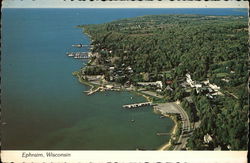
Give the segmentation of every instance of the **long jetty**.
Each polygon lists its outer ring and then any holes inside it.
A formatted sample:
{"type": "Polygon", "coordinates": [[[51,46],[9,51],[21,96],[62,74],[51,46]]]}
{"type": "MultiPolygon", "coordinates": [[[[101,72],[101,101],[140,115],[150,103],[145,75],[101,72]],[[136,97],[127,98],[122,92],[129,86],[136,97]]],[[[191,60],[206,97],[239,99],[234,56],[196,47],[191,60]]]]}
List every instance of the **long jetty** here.
{"type": "Polygon", "coordinates": [[[133,104],[123,105],[123,108],[131,109],[139,107],[147,106],[151,106],[152,104],[152,102],[145,102],[143,103],[137,103],[133,104]]]}

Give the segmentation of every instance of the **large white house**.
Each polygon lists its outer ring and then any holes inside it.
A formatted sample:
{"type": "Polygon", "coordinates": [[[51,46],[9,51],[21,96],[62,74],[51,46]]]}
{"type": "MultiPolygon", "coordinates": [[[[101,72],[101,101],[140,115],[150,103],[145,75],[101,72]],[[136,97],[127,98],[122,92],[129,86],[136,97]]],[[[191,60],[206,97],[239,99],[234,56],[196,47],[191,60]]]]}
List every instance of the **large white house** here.
{"type": "Polygon", "coordinates": [[[190,74],[186,74],[186,80],[188,84],[192,87],[195,87],[195,82],[191,79],[191,75],[190,74]]]}

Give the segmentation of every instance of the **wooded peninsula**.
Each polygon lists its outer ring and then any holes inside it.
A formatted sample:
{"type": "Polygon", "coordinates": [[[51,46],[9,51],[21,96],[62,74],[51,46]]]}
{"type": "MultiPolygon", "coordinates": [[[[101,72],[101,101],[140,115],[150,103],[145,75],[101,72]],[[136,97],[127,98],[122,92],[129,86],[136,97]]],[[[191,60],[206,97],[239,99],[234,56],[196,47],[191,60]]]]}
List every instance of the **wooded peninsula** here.
{"type": "Polygon", "coordinates": [[[216,16],[194,15],[153,15],[124,19],[102,24],[81,25],[77,27],[84,28],[84,33],[90,36],[91,42],[90,62],[76,74],[86,83],[92,81],[92,86],[105,84],[107,88],[114,89],[123,87],[128,89],[140,91],[143,93],[152,92],[149,95],[154,103],[166,102],[181,101],[181,105],[188,115],[192,125],[198,125],[189,136],[185,149],[190,150],[246,150],[248,146],[248,84],[248,19],[244,16],[216,16]]]}

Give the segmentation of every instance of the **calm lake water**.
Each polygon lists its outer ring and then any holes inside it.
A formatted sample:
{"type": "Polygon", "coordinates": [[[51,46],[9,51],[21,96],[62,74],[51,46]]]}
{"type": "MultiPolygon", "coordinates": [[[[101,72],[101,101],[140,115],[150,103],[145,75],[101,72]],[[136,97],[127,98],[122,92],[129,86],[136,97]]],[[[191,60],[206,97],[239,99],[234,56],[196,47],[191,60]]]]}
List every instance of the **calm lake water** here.
{"type": "Polygon", "coordinates": [[[79,83],[76,78],[72,76],[72,72],[78,70],[84,65],[82,60],[75,60],[66,56],[66,51],[77,51],[70,45],[80,43],[88,44],[89,40],[80,29],[75,28],[76,25],[87,24],[97,24],[128,17],[157,14],[197,14],[220,15],[247,15],[247,11],[241,11],[233,9],[3,9],[2,22],[2,53],[1,57],[2,79],[1,87],[2,91],[1,101],[2,109],[2,128],[2,149],[80,149],[87,150],[98,149],[105,150],[120,149],[133,150],[137,148],[150,149],[156,149],[169,140],[169,136],[156,136],[156,132],[170,132],[174,124],[169,118],[159,119],[160,115],[154,114],[151,107],[147,107],[137,110],[124,110],[121,105],[132,103],[146,101],[141,97],[128,92],[102,92],[91,96],[87,96],[82,92],[89,88],[79,83]],[[133,119],[137,121],[134,123],[129,122],[133,119]]]}

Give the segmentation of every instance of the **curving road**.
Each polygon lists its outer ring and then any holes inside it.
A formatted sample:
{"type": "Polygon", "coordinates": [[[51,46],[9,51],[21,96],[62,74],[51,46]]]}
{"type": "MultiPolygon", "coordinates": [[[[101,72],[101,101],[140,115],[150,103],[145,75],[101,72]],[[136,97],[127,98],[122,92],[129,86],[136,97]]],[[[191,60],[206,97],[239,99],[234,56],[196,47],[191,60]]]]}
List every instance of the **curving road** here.
{"type": "Polygon", "coordinates": [[[182,107],[181,107],[177,104],[176,103],[172,103],[172,105],[174,105],[177,110],[178,108],[178,110],[180,113],[182,124],[182,131],[178,141],[177,145],[175,145],[174,150],[180,150],[185,149],[187,143],[188,135],[191,131],[191,124],[189,118],[187,114],[182,107]]]}

